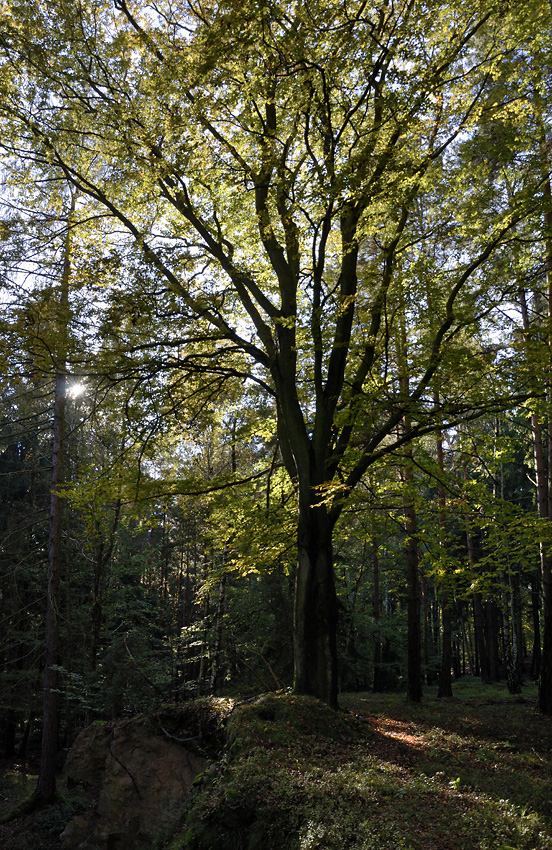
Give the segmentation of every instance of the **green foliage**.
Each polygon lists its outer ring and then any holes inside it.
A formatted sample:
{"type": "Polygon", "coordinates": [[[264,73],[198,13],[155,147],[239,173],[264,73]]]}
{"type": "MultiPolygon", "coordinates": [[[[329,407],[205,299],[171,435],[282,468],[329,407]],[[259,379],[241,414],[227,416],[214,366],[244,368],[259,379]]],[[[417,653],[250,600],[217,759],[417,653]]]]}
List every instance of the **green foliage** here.
{"type": "MultiPolygon", "coordinates": [[[[6,741],[36,712],[43,620],[49,414],[59,304],[56,298],[67,181],[79,190],[67,351],[74,380],[86,374],[86,392],[68,403],[60,664],[63,725],[69,735],[92,717],[122,715],[191,693],[266,690],[291,683],[298,503],[320,511],[334,532],[335,575],[340,616],[337,637],[341,688],[366,688],[373,684],[376,652],[389,687],[403,685],[407,644],[403,499],[416,505],[427,631],[426,672],[431,679],[440,664],[440,595],[454,597],[454,639],[468,651],[475,638],[466,610],[474,592],[500,603],[505,646],[511,641],[514,579],[520,583],[526,641],[535,641],[527,597],[540,543],[550,545],[550,523],[534,519],[526,415],[547,413],[544,399],[528,401],[498,427],[495,412],[542,390],[543,365],[550,365],[543,315],[543,117],[549,114],[548,6],[434,2],[369,9],[360,3],[229,4],[136,4],[15,2],[2,8],[0,107],[4,123],[5,207],[0,233],[5,339],[0,345],[0,493],[8,507],[0,523],[6,542],[1,551],[2,718],[6,741]],[[530,294],[530,326],[517,322],[513,305],[522,289],[530,294]],[[441,470],[431,432],[443,430],[447,461],[441,470]],[[439,516],[445,487],[446,531],[439,516]],[[416,439],[412,460],[403,444],[416,439]]],[[[322,841],[316,818],[303,842],[322,841]]]]}

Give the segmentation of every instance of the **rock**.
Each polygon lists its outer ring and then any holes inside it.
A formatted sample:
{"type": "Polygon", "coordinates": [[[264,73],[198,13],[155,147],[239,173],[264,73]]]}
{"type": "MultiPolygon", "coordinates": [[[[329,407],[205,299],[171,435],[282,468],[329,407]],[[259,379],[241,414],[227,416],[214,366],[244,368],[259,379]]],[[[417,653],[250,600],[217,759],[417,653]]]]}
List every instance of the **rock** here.
{"type": "Polygon", "coordinates": [[[108,747],[108,741],[113,732],[113,727],[99,724],[92,724],[80,733],[69,751],[64,767],[64,772],[70,782],[83,783],[93,790],[100,785],[103,778],[108,747]]]}
{"type": "Polygon", "coordinates": [[[62,833],[63,845],[71,850],[139,850],[150,847],[154,838],[174,823],[182,809],[195,778],[208,768],[208,759],[192,751],[167,734],[157,734],[139,723],[127,723],[114,726],[92,725],[80,733],[68,756],[65,771],[69,780],[82,783],[96,797],[91,810],[73,820],[62,833]]]}

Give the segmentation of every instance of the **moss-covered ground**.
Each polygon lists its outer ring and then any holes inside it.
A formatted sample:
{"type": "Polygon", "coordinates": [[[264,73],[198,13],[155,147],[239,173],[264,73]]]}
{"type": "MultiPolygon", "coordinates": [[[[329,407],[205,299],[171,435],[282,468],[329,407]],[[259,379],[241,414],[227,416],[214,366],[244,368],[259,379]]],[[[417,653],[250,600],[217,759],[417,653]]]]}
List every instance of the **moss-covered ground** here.
{"type": "Polygon", "coordinates": [[[422,705],[412,705],[401,695],[342,695],[338,715],[313,700],[286,695],[265,697],[254,703],[237,707],[230,718],[228,755],[220,770],[199,781],[197,794],[178,833],[164,845],[170,849],[217,850],[386,850],[544,850],[552,847],[552,720],[535,713],[535,691],[527,688],[522,698],[510,696],[504,686],[485,687],[468,681],[457,683],[453,700],[437,700],[434,690],[428,688],[422,705]]]}
{"type": "MultiPolygon", "coordinates": [[[[176,829],[156,842],[155,850],[368,850],[552,850],[552,719],[539,715],[535,709],[536,688],[526,686],[522,697],[511,696],[502,685],[484,687],[475,680],[456,682],[453,700],[437,700],[435,690],[427,687],[422,704],[407,703],[403,694],[342,694],[337,714],[315,700],[285,694],[267,695],[256,700],[225,704],[226,743],[219,761],[196,781],[194,792],[176,829]]],[[[0,827],[0,847],[10,850],[56,850],[61,847],[58,834],[78,807],[78,801],[66,796],[61,782],[62,801],[26,819],[0,827]]],[[[6,765],[0,773],[0,813],[31,791],[36,778],[22,768],[6,765]]],[[[220,700],[214,707],[214,719],[221,718],[220,700]]]]}

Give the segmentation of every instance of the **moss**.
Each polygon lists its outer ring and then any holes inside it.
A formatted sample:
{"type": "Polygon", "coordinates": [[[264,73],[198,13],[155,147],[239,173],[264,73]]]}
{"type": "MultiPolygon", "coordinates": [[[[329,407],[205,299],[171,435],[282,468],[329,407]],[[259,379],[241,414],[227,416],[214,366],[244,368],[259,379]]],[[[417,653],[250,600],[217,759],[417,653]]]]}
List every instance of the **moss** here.
{"type": "Polygon", "coordinates": [[[335,711],[315,698],[282,694],[262,696],[254,702],[237,707],[229,719],[228,728],[228,738],[232,755],[249,750],[256,745],[282,747],[298,746],[307,747],[318,746],[323,742],[356,737],[359,731],[350,715],[335,711]]]}
{"type": "Polygon", "coordinates": [[[414,708],[398,695],[349,695],[341,700],[348,710],[335,712],[313,699],[288,695],[269,695],[235,707],[227,721],[227,752],[216,768],[200,778],[170,850],[382,850],[388,848],[435,850],[445,845],[452,850],[481,850],[501,845],[521,850],[552,848],[552,828],[544,801],[552,786],[545,764],[549,742],[543,739],[543,724],[536,723],[531,703],[515,704],[515,710],[506,713],[497,689],[492,703],[485,692],[485,710],[472,691],[449,704],[430,698],[414,708]],[[522,740],[529,760],[520,761],[519,748],[503,744],[522,740]],[[522,793],[522,778],[528,770],[526,789],[522,793]],[[498,734],[490,735],[493,721],[498,734]]]}

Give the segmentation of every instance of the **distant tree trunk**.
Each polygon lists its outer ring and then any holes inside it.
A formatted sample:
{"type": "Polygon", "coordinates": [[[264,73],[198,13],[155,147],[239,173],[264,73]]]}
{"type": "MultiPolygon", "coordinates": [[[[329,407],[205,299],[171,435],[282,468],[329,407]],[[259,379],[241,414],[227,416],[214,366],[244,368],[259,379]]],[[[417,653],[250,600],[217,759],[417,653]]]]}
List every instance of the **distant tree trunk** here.
{"type": "Polygon", "coordinates": [[[226,583],[227,575],[225,569],[224,556],[223,559],[219,583],[219,591],[215,619],[215,636],[211,669],[211,677],[210,681],[212,694],[217,694],[220,689],[222,677],[222,647],[224,614],[226,599],[226,583]]]}
{"type": "MultiPolygon", "coordinates": [[[[408,632],[407,662],[408,680],[407,688],[408,698],[414,702],[420,702],[422,697],[422,670],[421,657],[422,641],[420,609],[420,586],[418,562],[418,548],[417,517],[409,486],[405,493],[403,506],[406,537],[405,545],[407,590],[407,610],[408,632]]],[[[408,464],[404,470],[404,477],[407,485],[411,485],[413,480],[412,467],[408,464]]],[[[407,450],[407,455],[411,455],[411,451],[407,450]]]]}
{"type": "Polygon", "coordinates": [[[20,759],[24,759],[26,756],[26,752],[29,739],[33,725],[33,714],[32,711],[26,723],[21,741],[18,749],[17,756],[20,759]]]}
{"type": "Polygon", "coordinates": [[[486,638],[485,622],[482,602],[480,593],[475,592],[473,596],[474,626],[476,644],[479,663],[479,670],[481,678],[483,684],[491,684],[491,677],[490,662],[486,638]]]}
{"type": "Polygon", "coordinates": [[[341,663],[340,692],[344,690],[344,676],[346,672],[346,668],[349,654],[349,648],[352,642],[354,644],[353,636],[354,634],[356,609],[359,590],[363,582],[364,574],[366,566],[366,541],[364,541],[362,559],[359,571],[354,583],[354,588],[352,602],[350,608],[350,616],[341,663]]]}
{"type": "MultiPolygon", "coordinates": [[[[442,616],[442,646],[438,693],[439,698],[449,698],[453,696],[451,676],[452,658],[452,640],[451,613],[447,580],[448,576],[444,575],[441,581],[440,595],[442,616]]],[[[445,489],[441,480],[438,484],[439,514],[439,524],[441,539],[441,548],[446,550],[447,542],[447,522],[445,489]]],[[[444,477],[444,461],[443,442],[441,430],[437,430],[436,439],[436,451],[438,464],[441,477],[444,477]]],[[[434,405],[439,406],[439,394],[434,392],[434,405]]]]}
{"type": "MultiPolygon", "coordinates": [[[[458,599],[457,603],[458,609],[458,615],[461,625],[463,646],[466,654],[469,668],[471,675],[476,675],[476,665],[472,653],[470,639],[470,635],[466,630],[466,626],[462,602],[458,599]]],[[[465,668],[463,672],[465,673],[465,668]]]]}
{"type": "Polygon", "coordinates": [[[421,595],[421,616],[423,627],[422,637],[423,655],[423,664],[425,671],[425,676],[426,684],[429,685],[433,684],[434,671],[430,669],[430,652],[429,647],[431,606],[428,606],[428,591],[425,573],[421,564],[419,564],[421,595]]]}
{"type": "Polygon", "coordinates": [[[444,587],[441,591],[442,613],[442,647],[440,671],[439,681],[438,696],[449,698],[453,696],[451,671],[452,667],[452,636],[451,613],[448,591],[444,587]]]}
{"type": "Polygon", "coordinates": [[[495,600],[488,600],[485,604],[485,625],[487,642],[487,646],[489,657],[489,673],[491,682],[496,682],[500,681],[499,649],[498,610],[495,600]]]}
{"type": "Polygon", "coordinates": [[[541,649],[540,618],[540,576],[536,570],[530,575],[531,597],[531,605],[533,624],[533,641],[531,667],[531,679],[538,680],[540,673],[541,649]]]}
{"type": "Polygon", "coordinates": [[[521,693],[523,678],[523,641],[522,620],[520,579],[519,570],[509,574],[510,603],[511,621],[511,647],[507,659],[508,663],[507,680],[508,690],[512,693],[521,693]]]}
{"type": "Polygon", "coordinates": [[[380,585],[379,574],[379,566],[378,549],[374,533],[373,536],[373,613],[376,626],[376,631],[374,651],[373,692],[380,692],[384,690],[385,684],[384,673],[382,665],[382,644],[380,627],[381,613],[380,585]]]}
{"type": "MultiPolygon", "coordinates": [[[[485,621],[481,596],[480,592],[474,592],[472,596],[474,625],[474,637],[476,661],[476,665],[483,684],[490,684],[491,680],[490,660],[486,636],[485,621]]],[[[466,517],[466,536],[468,555],[470,565],[473,572],[475,572],[476,558],[476,553],[474,540],[466,517]]],[[[464,471],[465,478],[467,478],[467,470],[464,471]]]]}
{"type": "Polygon", "coordinates": [[[106,571],[113,552],[120,515],[121,505],[120,497],[115,504],[114,513],[107,541],[102,538],[102,533],[99,522],[97,526],[98,543],[94,565],[93,588],[93,600],[91,616],[92,626],[92,631],[90,655],[90,663],[92,671],[96,669],[100,641],[103,612],[103,594],[106,571]]]}
{"type": "Polygon", "coordinates": [[[406,546],[407,590],[408,622],[408,697],[411,701],[419,702],[422,697],[421,633],[420,604],[420,594],[416,529],[416,516],[410,504],[405,509],[406,531],[407,535],[406,546]]]}

